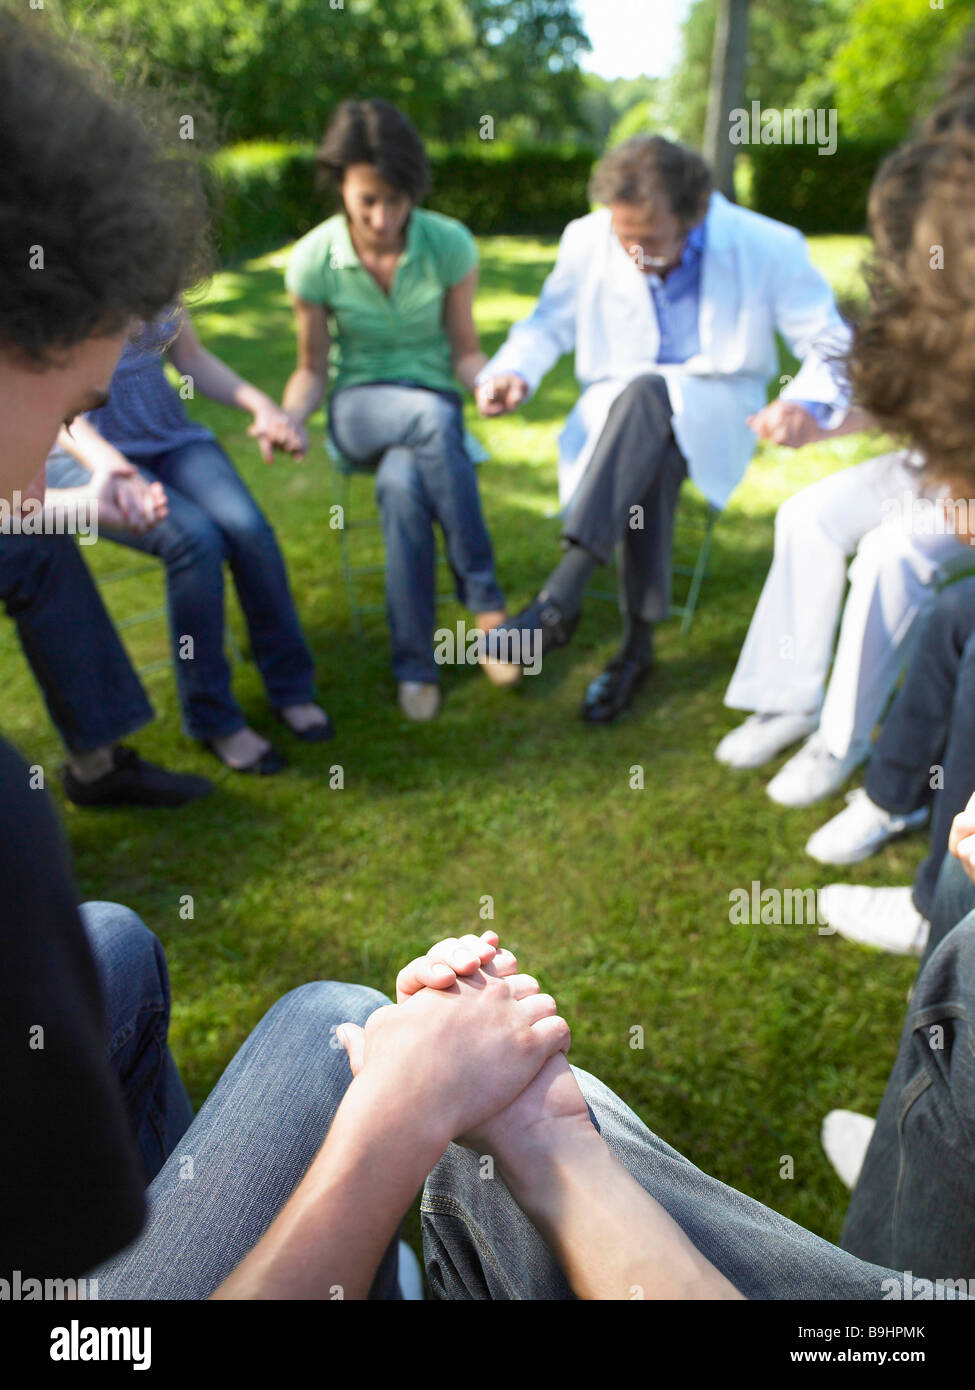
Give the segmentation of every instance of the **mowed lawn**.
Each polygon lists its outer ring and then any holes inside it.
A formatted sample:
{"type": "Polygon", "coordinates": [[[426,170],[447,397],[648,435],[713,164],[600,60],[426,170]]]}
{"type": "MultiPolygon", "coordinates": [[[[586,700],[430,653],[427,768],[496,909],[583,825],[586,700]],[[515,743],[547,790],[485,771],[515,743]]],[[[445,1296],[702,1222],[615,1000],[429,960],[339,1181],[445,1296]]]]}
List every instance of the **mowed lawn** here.
{"type": "MultiPolygon", "coordinates": [[[[446,670],[444,714],[427,727],[406,724],[396,709],[384,617],[369,618],[363,638],[354,636],[342,578],[338,532],[328,526],[335,485],[320,439],[306,463],[262,464],[241,414],[197,400],[191,411],[215,429],[277,528],[338,739],[327,746],[296,745],[270,718],[253,663],[236,667],[234,685],[250,719],[284,748],[293,766],[282,776],[255,781],[225,772],[181,733],[171,668],[146,677],[158,720],[133,740],[145,756],[217,778],[218,792],[206,802],[178,811],[81,811],[64,802],[54,776],[61,750],[8,622],[0,631],[6,736],[49,772],[73,848],[81,897],[127,902],[164,941],[175,991],[172,1045],[195,1102],[201,1103],[248,1032],[280,995],[307,980],[336,977],[391,991],[397,968],[440,936],[493,928],[557,999],[573,1030],[572,1060],[616,1089],[652,1128],[702,1168],[830,1239],[839,1237],[846,1197],[818,1147],[819,1123],[832,1106],[874,1112],[893,1059],[915,963],[863,950],[807,925],[732,925],[729,896],[735,888],[812,889],[836,877],[803,855],[807,835],[843,805],[842,797],[806,811],[783,811],[764,795],[770,770],[731,775],[713,760],[714,745],[738,720],[721,701],[770,560],[775,506],[805,483],[878,452],[883,441],[860,436],[796,453],[764,447],[716,531],[712,570],[689,638],[671,621],[658,634],[658,670],[633,711],[608,730],[591,730],[578,717],[583,690],[615,650],[619,616],[608,602],[589,602],[574,643],[514,692],[497,691],[472,667],[446,670]],[[342,767],[345,787],[329,789],[329,768],[342,767]],[[644,789],[630,787],[635,766],[644,769],[644,789]],[[183,895],[192,895],[194,916],[180,916],[183,895]]],[[[520,415],[491,423],[468,418],[492,455],[479,474],[502,581],[513,609],[531,596],[557,556],[555,440],[576,391],[568,359],[520,415]]],[[[194,312],[204,342],[250,379],[278,396],[293,364],[293,338],[280,252],[216,277],[194,312]]],[[[555,241],[495,238],[482,241],[483,275],[477,310],[485,348],[495,349],[511,321],[527,312],[555,254],[555,241]]],[[[850,872],[858,883],[907,884],[924,851],[917,835],[850,872]]],[[[862,242],[824,237],[813,253],[844,295],[856,294],[862,242]]],[[[158,572],[104,590],[118,618],[162,603],[158,572]]],[[[139,665],[166,656],[166,625],[156,621],[125,633],[139,665]]],[[[103,540],[84,553],[100,577],[129,562],[120,547],[103,540]]],[[[371,483],[354,483],[355,516],[372,515],[371,483]]],[[[692,498],[682,508],[681,530],[700,522],[704,507],[692,498]]],[[[351,537],[359,560],[376,554],[370,532],[351,537]]],[[[465,615],[450,602],[440,609],[445,626],[465,615]]],[[[247,647],[236,600],[229,600],[234,629],[247,647]]]]}

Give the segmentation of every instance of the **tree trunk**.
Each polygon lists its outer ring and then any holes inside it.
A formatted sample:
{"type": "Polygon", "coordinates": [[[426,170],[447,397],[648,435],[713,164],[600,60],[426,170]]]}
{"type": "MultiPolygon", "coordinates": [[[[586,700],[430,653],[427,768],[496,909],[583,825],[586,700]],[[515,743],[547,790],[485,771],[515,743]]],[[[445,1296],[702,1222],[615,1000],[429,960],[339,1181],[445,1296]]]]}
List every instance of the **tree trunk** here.
{"type": "Polygon", "coordinates": [[[703,153],[714,171],[716,188],[734,202],[734,164],[736,148],[729,139],[731,126],[730,113],[743,105],[748,35],[749,0],[719,0],[712,60],[707,118],[703,153]]]}

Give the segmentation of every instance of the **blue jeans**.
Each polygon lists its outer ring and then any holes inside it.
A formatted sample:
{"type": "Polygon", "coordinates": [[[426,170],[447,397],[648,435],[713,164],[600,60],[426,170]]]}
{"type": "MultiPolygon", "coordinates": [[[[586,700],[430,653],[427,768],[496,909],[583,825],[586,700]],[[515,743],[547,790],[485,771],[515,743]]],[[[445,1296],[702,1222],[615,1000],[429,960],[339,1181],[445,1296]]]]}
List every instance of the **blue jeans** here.
{"type": "MultiPolygon", "coordinates": [[[[165,565],[174,665],[186,734],[197,739],[227,737],[248,723],[231,690],[231,670],[224,651],[224,563],[228,561],[248,629],[252,651],[272,706],[277,708],[312,701],[315,697],[313,662],[300,627],[283,558],[273,531],[225,452],[214,440],[192,442],[170,452],[135,461],[144,478],[163,483],[169,505],[168,516],[145,534],[106,529],[105,534],[125,546],[159,557],[165,565]],[[192,637],[192,658],[187,660],[185,638],[192,637]]],[[[89,477],[73,459],[59,451],[48,461],[48,484],[70,488],[89,477]]]]}
{"type": "MultiPolygon", "coordinates": [[[[84,908],[85,922],[107,1000],[112,1051],[147,1174],[157,1168],[148,1190],[149,1216],[145,1230],[129,1248],[93,1271],[102,1298],[202,1299],[210,1295],[261,1237],[295,1188],[320,1146],[351,1078],[346,1057],[333,1031],[345,1019],[361,1023],[386,1000],[374,990],[324,981],[299,987],[277,1002],[242,1046],[193,1121],[166,1043],[169,997],[162,950],[156,938],[125,908],[102,904],[84,908]]],[[[649,1130],[629,1108],[595,1077],[575,1071],[604,1140],[637,1180],[664,1206],[706,1256],[749,1298],[881,1298],[882,1281],[894,1272],[865,1263],[701,1172],[649,1130]]],[[[427,1180],[422,1201],[426,1271],[435,1298],[566,1299],[572,1294],[552,1254],[499,1180],[482,1180],[476,1155],[453,1144],[427,1180]]],[[[372,1297],[397,1297],[394,1241],[377,1272],[372,1297]]],[[[975,948],[975,924],[967,942],[975,948]]]]}
{"type": "MultiPolygon", "coordinates": [[[[101,982],[109,1028],[109,1058],[119,1080],[148,1184],[146,1228],[132,1245],[90,1273],[99,1280],[99,1298],[206,1299],[259,1240],[293,1192],[319,1148],[351,1078],[347,1056],[334,1037],[334,1027],[345,1019],[363,1024],[372,1010],[388,1002],[374,990],[319,981],[293,990],[274,1005],[239,1050],[195,1118],[168,1046],[169,985],[162,945],[131,910],[111,903],[85,904],[82,915],[101,982]]],[[[398,1298],[396,1239],[376,1272],[371,1298],[398,1298]]]]}
{"type": "Polygon", "coordinates": [[[434,520],[442,526],[458,599],[477,614],[504,608],[503,596],[495,578],[492,545],[482,513],[475,470],[465,448],[460,398],[454,393],[439,392],[404,383],[378,383],[341,389],[331,398],[329,427],[333,440],[346,459],[357,466],[376,466],[376,488],[386,551],[386,602],[392,640],[394,674],[398,681],[438,682],[440,670],[433,657],[436,598],[434,520]]]}
{"type": "MultiPolygon", "coordinates": [[[[862,1258],[895,1267],[929,1280],[975,1280],[975,910],[947,932],[922,964],[910,1002],[896,1061],[878,1111],[875,1129],[848,1210],[841,1238],[843,1247],[862,1258]]],[[[970,883],[967,892],[947,859],[938,884],[938,897],[971,905],[970,883]]],[[[933,918],[948,920],[938,905],[933,918]]]]}
{"type": "Polygon", "coordinates": [[[872,801],[889,812],[908,813],[931,803],[930,850],[914,877],[913,903],[924,916],[931,919],[936,887],[954,816],[963,809],[975,787],[975,577],[952,583],[938,595],[923,625],[901,689],[888,711],[867,768],[863,785],[872,801]],[[932,791],[933,767],[943,768],[942,786],[932,791]]]}
{"type": "Polygon", "coordinates": [[[34,536],[12,535],[0,537],[0,599],[15,622],[23,650],[44,697],[47,709],[68,751],[81,754],[115,742],[152,721],[153,711],[78,548],[69,535],[42,534],[34,536]]]}

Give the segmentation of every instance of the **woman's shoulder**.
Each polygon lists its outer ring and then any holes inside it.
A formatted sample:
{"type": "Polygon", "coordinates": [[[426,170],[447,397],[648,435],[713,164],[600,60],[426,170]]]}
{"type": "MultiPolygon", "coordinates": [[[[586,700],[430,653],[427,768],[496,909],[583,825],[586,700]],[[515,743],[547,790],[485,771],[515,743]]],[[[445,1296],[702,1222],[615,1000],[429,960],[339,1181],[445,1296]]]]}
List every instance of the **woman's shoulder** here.
{"type": "Polygon", "coordinates": [[[286,275],[286,286],[301,297],[312,300],[320,298],[323,292],[323,278],[326,272],[335,266],[334,250],[341,240],[344,230],[344,218],[342,213],[336,213],[306,233],[296,241],[290,253],[286,275]]]}
{"type": "Polygon", "coordinates": [[[454,284],[477,265],[478,253],[475,239],[467,227],[457,219],[431,210],[416,208],[410,216],[416,219],[420,242],[437,266],[446,285],[454,284]]]}

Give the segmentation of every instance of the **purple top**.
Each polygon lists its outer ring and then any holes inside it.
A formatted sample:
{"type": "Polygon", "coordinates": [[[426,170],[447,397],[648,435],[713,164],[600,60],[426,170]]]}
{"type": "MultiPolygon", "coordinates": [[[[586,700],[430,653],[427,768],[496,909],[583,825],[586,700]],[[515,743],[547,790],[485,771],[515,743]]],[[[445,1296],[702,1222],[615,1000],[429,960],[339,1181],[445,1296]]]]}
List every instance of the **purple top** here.
{"type": "Polygon", "coordinates": [[[88,413],[86,418],[101,435],[127,457],[133,459],[150,457],[171,451],[193,442],[214,439],[209,429],[190,420],[180,396],[166,380],[163,357],[164,349],[177,333],[181,316],[180,311],[172,311],[147,325],[125,346],[111,381],[108,404],[88,413]]]}

